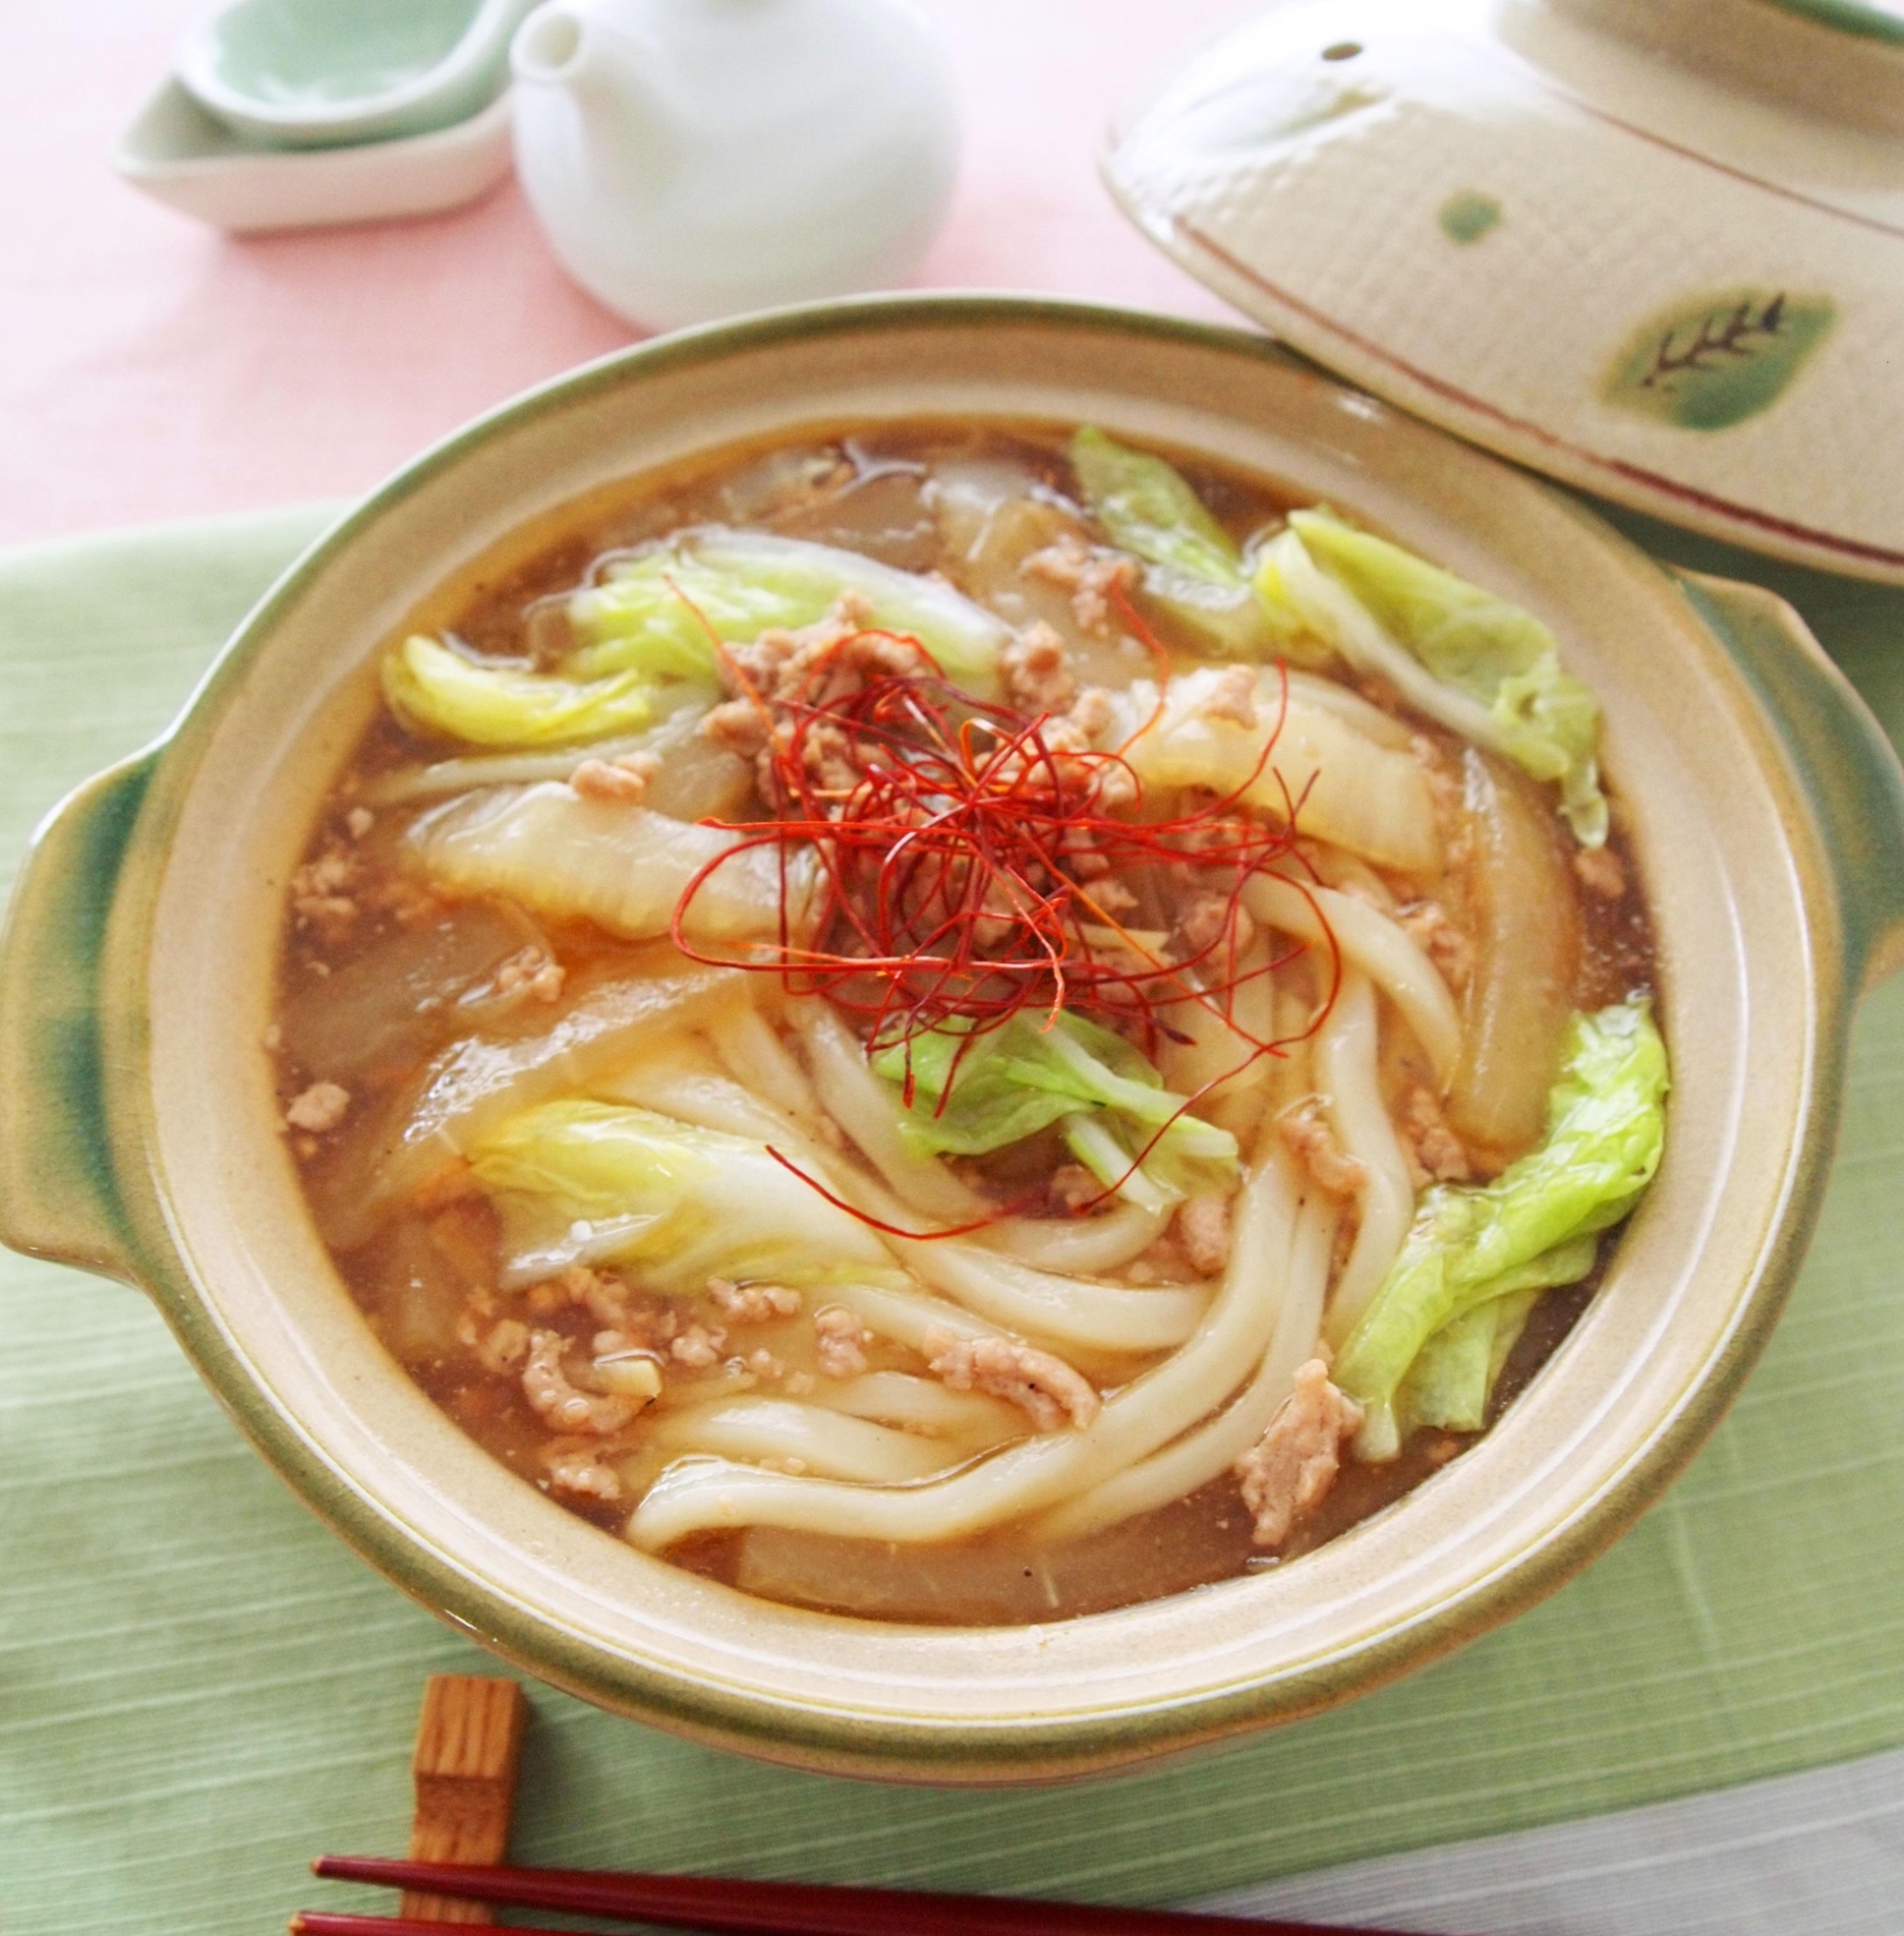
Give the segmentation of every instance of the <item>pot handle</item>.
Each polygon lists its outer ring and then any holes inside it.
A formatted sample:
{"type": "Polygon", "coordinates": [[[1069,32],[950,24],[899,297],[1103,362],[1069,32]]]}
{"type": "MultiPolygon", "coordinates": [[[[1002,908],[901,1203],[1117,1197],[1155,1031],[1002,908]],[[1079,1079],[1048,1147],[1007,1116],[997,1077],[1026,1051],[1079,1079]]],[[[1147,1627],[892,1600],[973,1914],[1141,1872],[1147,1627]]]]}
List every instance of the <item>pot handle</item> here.
{"type": "Polygon", "coordinates": [[[1788,601],[1760,587],[1679,569],[1674,573],[1705,621],[1718,634],[1766,702],[1816,815],[1837,877],[1849,986],[1860,993],[1904,966],[1904,771],[1897,748],[1864,701],[1788,601]]]}
{"type": "Polygon", "coordinates": [[[109,914],[118,889],[121,862],[157,758],[153,748],[93,777],[61,802],[39,827],[24,859],[0,935],[0,1242],[23,1252],[135,1283],[131,1241],[111,1162],[100,1020],[100,966],[109,914]]]}

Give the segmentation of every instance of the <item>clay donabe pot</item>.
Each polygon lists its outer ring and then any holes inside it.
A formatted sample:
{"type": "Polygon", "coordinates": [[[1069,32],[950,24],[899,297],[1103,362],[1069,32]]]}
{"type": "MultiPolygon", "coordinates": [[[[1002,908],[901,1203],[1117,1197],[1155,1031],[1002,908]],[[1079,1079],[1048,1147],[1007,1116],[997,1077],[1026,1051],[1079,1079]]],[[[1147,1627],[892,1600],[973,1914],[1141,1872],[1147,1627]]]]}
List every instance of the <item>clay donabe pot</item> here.
{"type": "Polygon", "coordinates": [[[250,1438],[321,1518],[389,1578],[528,1671],[611,1709],[698,1739],[806,1768],[913,1780],[1010,1783],[1086,1773],[1316,1711],[1441,1655],[1538,1599],[1607,1545],[1675,1477],[1738,1389],[1776,1320],[1814,1220],[1832,1149],[1852,1011],[1861,986],[1904,957],[1904,776],[1877,726],[1786,605],[1758,590],[1667,572],[1556,492],[1293,363],[1257,338],[1130,313],[1027,300],[932,297],[818,306],[680,335],[593,365],[497,410],[403,469],[297,560],[246,620],[166,740],[76,791],[45,825],[17,888],[0,954],[0,1232],[11,1245],[139,1284],[250,1438]],[[1333,503],[1536,612],[1606,708],[1605,763],[1627,807],[1660,947],[1662,1020],[1676,1064],[1667,1158],[1585,1316],[1489,1437],[1396,1504],[1295,1563],[1133,1609],[1032,1628],[928,1630],[844,1619],[753,1599],[641,1553],[554,1504],[465,1437],[378,1344],[317,1237],[282,1135],[265,1051],[285,891],[323,798],[376,704],[374,654],[431,589],[530,519],[613,479],[729,442],[831,419],[964,412],[1077,421],[1206,453],[1333,503]]]}

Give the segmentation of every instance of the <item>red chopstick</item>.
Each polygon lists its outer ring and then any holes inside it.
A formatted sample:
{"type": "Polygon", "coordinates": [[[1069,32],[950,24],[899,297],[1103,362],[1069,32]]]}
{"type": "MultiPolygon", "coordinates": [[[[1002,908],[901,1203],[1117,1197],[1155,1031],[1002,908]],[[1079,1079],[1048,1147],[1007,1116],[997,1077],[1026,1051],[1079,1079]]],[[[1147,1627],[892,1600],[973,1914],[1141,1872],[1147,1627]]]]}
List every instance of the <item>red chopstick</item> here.
{"type": "MultiPolygon", "coordinates": [[[[712,1936],[1322,1936],[1317,1924],[989,1896],[693,1876],[471,1865],[365,1857],[324,1856],[312,1865],[319,1877],[389,1886],[487,1902],[702,1930],[712,1936]]],[[[440,1923],[306,1910],[290,1921],[294,1936],[437,1936],[440,1923]]],[[[1407,1932],[1331,1927],[1326,1936],[1407,1936],[1407,1932]]]]}

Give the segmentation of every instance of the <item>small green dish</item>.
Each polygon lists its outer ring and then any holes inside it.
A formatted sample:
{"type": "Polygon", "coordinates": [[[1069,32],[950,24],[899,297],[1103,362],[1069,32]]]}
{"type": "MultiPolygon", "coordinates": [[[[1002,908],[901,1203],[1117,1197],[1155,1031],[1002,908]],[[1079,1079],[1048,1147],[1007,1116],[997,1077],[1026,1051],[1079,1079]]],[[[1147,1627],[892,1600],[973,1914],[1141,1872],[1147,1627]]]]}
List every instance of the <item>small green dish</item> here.
{"type": "Polygon", "coordinates": [[[1552,1591],[1650,1506],[1717,1422],[1771,1334],[1817,1216],[1840,1113],[1850,1023],[1860,990],[1904,962],[1904,771],[1879,727],[1788,606],[1762,590],[1664,570],[1572,500],[1301,365],[1260,338],[1127,311],[1012,298],[922,297],[820,305],[674,335],[594,364],[514,401],[418,459],[310,548],[252,613],[167,738],[76,791],[42,827],[0,936],[0,1241],[145,1287],[232,1417],[319,1517],[405,1590],[525,1669],[618,1712],[788,1765],[888,1779],[999,1784],[1092,1773],[1318,1711],[1444,1654],[1552,1591]],[[442,581],[602,484],[732,441],[846,418],[963,413],[1078,421],[1196,451],[1336,503],[1538,613],[1605,705],[1607,752],[1655,921],[1676,1077],[1668,1156],[1582,1320],[1488,1437],[1387,1510],[1288,1566],[1106,1615],[1016,1629],[921,1628],[840,1618],[755,1599],[637,1551],[556,1505],[468,1439],[380,1346],[311,1226],[263,1052],[286,891],[319,805],[374,708],[380,647],[442,581]]]}
{"type": "Polygon", "coordinates": [[[206,110],[242,136],[268,147],[315,147],[374,142],[443,129],[479,112],[504,85],[510,38],[536,0],[237,0],[202,20],[182,45],[174,65],[178,80],[206,110]]]}

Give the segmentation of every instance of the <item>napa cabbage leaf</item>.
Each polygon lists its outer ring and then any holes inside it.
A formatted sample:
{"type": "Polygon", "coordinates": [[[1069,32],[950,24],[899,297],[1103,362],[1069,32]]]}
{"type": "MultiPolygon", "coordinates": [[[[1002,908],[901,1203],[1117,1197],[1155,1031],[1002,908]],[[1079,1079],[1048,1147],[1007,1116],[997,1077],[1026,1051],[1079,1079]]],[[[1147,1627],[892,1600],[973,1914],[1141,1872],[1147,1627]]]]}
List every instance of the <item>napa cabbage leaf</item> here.
{"type": "Polygon", "coordinates": [[[1496,1281],[1489,1297],[1441,1327],[1423,1346],[1401,1387],[1397,1407],[1405,1426],[1434,1426],[1457,1432],[1478,1432],[1486,1425],[1488,1407],[1504,1365],[1544,1289],[1577,1282],[1589,1272],[1596,1258],[1597,1237],[1589,1233],[1570,1239],[1496,1281]]]}
{"type": "Polygon", "coordinates": [[[476,661],[425,635],[412,635],[382,660],[381,677],[385,699],[400,722],[410,731],[487,746],[519,748],[568,744],[628,733],[649,724],[654,711],[650,683],[637,674],[625,671],[577,679],[476,661]]]}
{"type": "Polygon", "coordinates": [[[612,1262],[633,1266],[645,1286],[673,1296],[698,1293],[713,1276],[816,1286],[865,1272],[891,1273],[891,1259],[871,1230],[775,1160],[761,1142],[686,1124],[644,1108],[571,1098],[533,1105],[488,1130],[468,1151],[472,1172],[501,1216],[508,1285],[532,1283],[576,1262],[612,1262]]]}
{"type": "Polygon", "coordinates": [[[903,1091],[910,1065],[913,1101],[900,1104],[901,1139],[917,1155],[977,1155],[1002,1148],[1058,1123],[1073,1155],[1106,1186],[1148,1208],[1158,1208],[1234,1177],[1238,1152],[1233,1135],[1186,1111],[1186,1099],[1167,1090],[1158,1071],[1141,1052],[1109,1030],[1066,1011],[1047,1028],[1018,1015],[1000,1028],[976,1034],[968,1026],[943,1025],[879,1050],[871,1059],[874,1072],[903,1091]],[[1127,1177],[1139,1151],[1144,1153],[1142,1165],[1127,1177]]]}
{"type": "Polygon", "coordinates": [[[1180,472],[1162,457],[1118,442],[1096,426],[1086,425],[1075,431],[1068,451],[1079,487],[1092,513],[1113,545],[1144,562],[1144,591],[1215,650],[1229,657],[1263,657],[1275,642],[1277,611],[1254,598],[1241,551],[1180,472]]]}
{"type": "Polygon", "coordinates": [[[998,656],[1010,634],[1003,621],[943,581],[901,570],[846,549],[762,532],[707,527],[637,552],[609,565],[600,583],[571,595],[566,612],[580,644],[563,668],[571,677],[595,678],[617,673],[712,680],[717,644],[750,643],[770,628],[797,629],[818,622],[848,593],[863,602],[867,625],[915,638],[932,654],[947,677],[981,698],[996,696],[998,656]]]}
{"type": "Polygon", "coordinates": [[[1207,787],[1283,821],[1299,802],[1301,831],[1383,865],[1417,874],[1433,873],[1442,862],[1433,797],[1423,766],[1406,748],[1377,744],[1330,705],[1316,702],[1311,685],[1283,687],[1274,669],[1257,673],[1254,725],[1211,710],[1210,700],[1226,671],[1205,665],[1178,673],[1162,687],[1142,679],[1111,698],[1113,743],[1146,788],[1207,787]]]}
{"type": "Polygon", "coordinates": [[[1416,707],[1462,735],[1511,759],[1537,779],[1557,785],[1562,813],[1584,846],[1599,846],[1606,839],[1609,814],[1596,765],[1600,711],[1590,689],[1563,670],[1553,632],[1525,610],[1319,508],[1291,513],[1288,529],[1263,548],[1254,579],[1261,603],[1307,628],[1358,669],[1387,677],[1416,707]]]}
{"type": "Polygon", "coordinates": [[[699,943],[765,942],[778,935],[784,921],[798,933],[806,922],[815,871],[813,851],[802,847],[783,858],[776,843],[755,844],[732,831],[679,820],[637,803],[584,798],[563,782],[546,781],[529,785],[485,787],[457,797],[422,814],[406,830],[400,851],[404,863],[452,897],[499,896],[551,919],[587,920],[624,939],[645,940],[667,934],[680,908],[682,933],[699,943]]]}
{"type": "Polygon", "coordinates": [[[1665,1048],[1645,1000],[1634,1000],[1571,1019],[1542,1142],[1486,1186],[1440,1185],[1426,1193],[1393,1268],[1347,1339],[1331,1374],[1339,1386],[1365,1407],[1365,1421],[1355,1446],[1365,1460],[1391,1459],[1400,1449],[1404,1419],[1397,1396],[1430,1341],[1466,1314],[1496,1298],[1584,1274],[1593,1261],[1588,1242],[1629,1211],[1656,1169],[1663,1149],[1668,1065],[1665,1048]]]}

